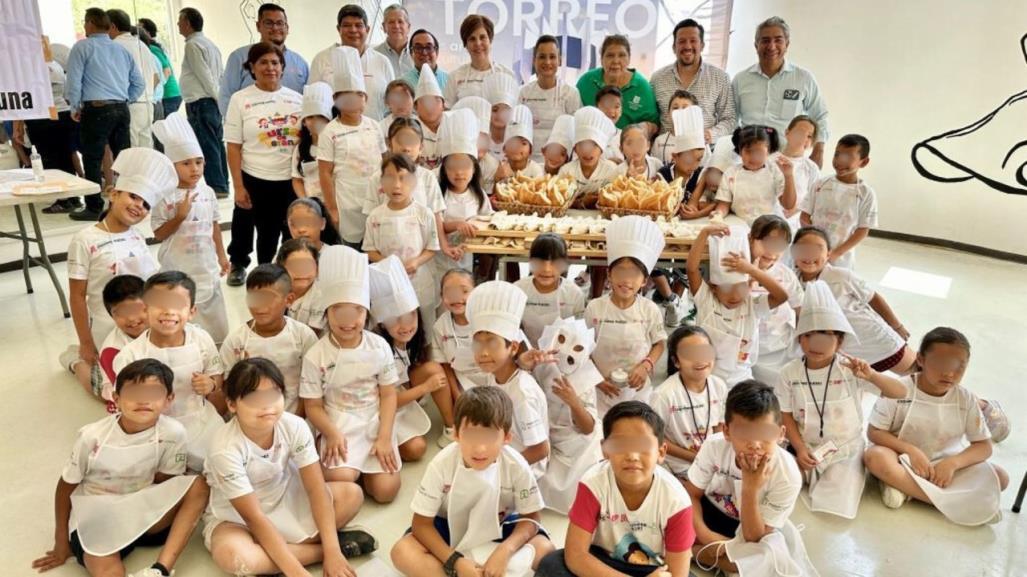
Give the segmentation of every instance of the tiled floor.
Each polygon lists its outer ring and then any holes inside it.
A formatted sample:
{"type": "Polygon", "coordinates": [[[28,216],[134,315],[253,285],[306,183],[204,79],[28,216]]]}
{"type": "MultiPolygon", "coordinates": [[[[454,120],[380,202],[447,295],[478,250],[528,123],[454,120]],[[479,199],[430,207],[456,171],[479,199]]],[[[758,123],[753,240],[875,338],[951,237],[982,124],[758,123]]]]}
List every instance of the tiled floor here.
{"type": "MultiPolygon", "coordinates": [[[[924,505],[910,504],[898,511],[885,510],[873,485],[869,484],[858,518],[852,522],[811,514],[799,503],[792,520],[805,526],[803,534],[811,556],[823,576],[1021,576],[1027,574],[1027,521],[1008,510],[1027,464],[1027,440],[1018,417],[1027,414],[1027,390],[1023,386],[1027,340],[1027,267],[926,247],[872,239],[859,249],[858,271],[881,290],[916,339],[938,323],[955,326],[968,334],[975,350],[964,383],[983,397],[1000,399],[1015,422],[1013,435],[995,449],[994,461],[1008,469],[1015,483],[1002,497],[1006,515],[1000,523],[972,529],[955,526],[924,505]]],[[[3,398],[0,473],[5,490],[0,495],[4,532],[0,553],[0,574],[7,576],[31,575],[29,563],[52,545],[54,485],[77,428],[104,415],[101,406],[87,397],[58,366],[56,356],[75,338],[71,321],[63,319],[44,271],[33,269],[36,294],[25,295],[20,271],[0,274],[0,366],[6,371],[0,389],[3,398]]],[[[388,561],[388,550],[410,522],[408,504],[424,467],[424,463],[404,466],[404,486],[396,503],[388,507],[366,504],[357,521],[372,528],[382,545],[377,555],[388,561]]],[[[197,533],[178,566],[178,575],[218,575],[197,533]]],[[[242,289],[226,288],[232,324],[247,319],[242,289]]],[[[567,520],[546,512],[544,522],[558,543],[562,543],[567,520]]],[[[154,551],[143,549],[128,558],[128,569],[140,569],[153,561],[154,551]]],[[[49,573],[56,576],[85,575],[73,562],[49,573]]],[[[4,261],[15,247],[1,243],[0,255],[4,261]]],[[[0,219],[3,229],[12,219],[6,210],[0,219]]],[[[57,237],[52,250],[63,250],[57,237]]],[[[64,264],[57,267],[63,278],[64,264]]]]}

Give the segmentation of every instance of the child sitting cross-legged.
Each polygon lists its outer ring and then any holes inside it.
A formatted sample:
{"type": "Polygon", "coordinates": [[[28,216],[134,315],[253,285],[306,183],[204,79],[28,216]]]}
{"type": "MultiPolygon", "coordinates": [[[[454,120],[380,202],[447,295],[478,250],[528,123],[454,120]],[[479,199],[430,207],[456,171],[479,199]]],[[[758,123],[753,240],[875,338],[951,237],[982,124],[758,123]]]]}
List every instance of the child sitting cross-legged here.
{"type": "Polygon", "coordinates": [[[500,387],[478,387],[462,393],[455,406],[456,441],[439,452],[429,464],[411,504],[414,513],[411,529],[394,546],[391,555],[395,567],[406,576],[439,576],[523,575],[538,567],[538,561],[554,548],[539,522],[543,503],[532,469],[518,451],[510,446],[516,410],[510,398],[500,387]]]}

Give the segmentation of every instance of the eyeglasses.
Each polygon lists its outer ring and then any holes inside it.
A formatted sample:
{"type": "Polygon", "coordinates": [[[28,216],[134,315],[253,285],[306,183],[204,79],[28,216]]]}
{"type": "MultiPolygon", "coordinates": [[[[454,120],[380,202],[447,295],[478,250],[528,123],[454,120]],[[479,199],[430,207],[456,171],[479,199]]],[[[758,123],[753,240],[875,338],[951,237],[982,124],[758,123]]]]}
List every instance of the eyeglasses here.
{"type": "Polygon", "coordinates": [[[288,22],[284,20],[268,20],[264,19],[266,20],[261,20],[260,24],[266,28],[278,28],[283,29],[288,27],[288,22]]]}
{"type": "Polygon", "coordinates": [[[643,437],[613,436],[606,439],[602,442],[602,446],[605,451],[612,454],[649,453],[657,450],[658,446],[654,439],[643,437]]]}
{"type": "Polygon", "coordinates": [[[122,390],[117,394],[126,400],[137,401],[155,401],[168,396],[167,388],[163,386],[129,385],[131,386],[123,386],[122,390]]]}
{"type": "Polygon", "coordinates": [[[428,54],[436,52],[437,46],[432,45],[415,44],[411,46],[411,52],[417,53],[428,54]]]}
{"type": "Polygon", "coordinates": [[[248,406],[256,407],[265,406],[274,403],[283,398],[283,394],[281,390],[276,387],[263,390],[256,390],[249,393],[239,399],[248,406]]]}

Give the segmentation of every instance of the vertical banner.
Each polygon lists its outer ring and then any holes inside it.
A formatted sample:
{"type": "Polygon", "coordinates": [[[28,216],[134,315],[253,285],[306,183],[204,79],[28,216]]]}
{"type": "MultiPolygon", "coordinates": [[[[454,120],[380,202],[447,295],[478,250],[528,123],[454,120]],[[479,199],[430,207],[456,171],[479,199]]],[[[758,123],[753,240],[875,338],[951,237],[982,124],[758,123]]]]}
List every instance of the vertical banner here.
{"type": "Polygon", "coordinates": [[[36,0],[0,0],[0,120],[20,120],[50,117],[50,108],[54,105],[48,68],[44,57],[42,33],[38,8],[36,0]]]}
{"type": "Polygon", "coordinates": [[[572,83],[583,73],[600,65],[600,47],[604,38],[611,34],[624,34],[631,43],[631,65],[647,78],[656,67],[655,54],[658,39],[657,28],[662,4],[661,0],[406,0],[404,4],[414,28],[424,28],[436,35],[440,44],[438,63],[444,70],[452,70],[470,60],[459,36],[460,23],[467,14],[480,14],[489,17],[495,25],[495,34],[492,44],[492,60],[510,67],[522,84],[532,76],[532,49],[539,35],[551,34],[560,40],[564,57],[564,79],[572,83]]]}

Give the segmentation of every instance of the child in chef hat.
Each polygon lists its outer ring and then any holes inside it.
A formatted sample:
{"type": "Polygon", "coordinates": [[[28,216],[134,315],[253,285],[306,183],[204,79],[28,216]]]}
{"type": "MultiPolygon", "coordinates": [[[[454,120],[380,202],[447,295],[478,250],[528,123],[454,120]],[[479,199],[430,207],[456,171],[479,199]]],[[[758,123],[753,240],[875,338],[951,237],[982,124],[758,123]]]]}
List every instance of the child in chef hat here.
{"type": "Polygon", "coordinates": [[[663,353],[667,336],[664,328],[663,315],[656,304],[638,294],[645,285],[663,250],[665,243],[664,235],[655,222],[648,218],[634,215],[616,219],[605,229],[611,292],[588,303],[585,313],[585,319],[589,326],[595,329],[597,342],[592,358],[605,380],[599,385],[598,408],[600,417],[617,402],[636,399],[647,403],[651,392],[650,381],[656,362],[663,353]]]}
{"type": "Polygon", "coordinates": [[[481,171],[481,186],[487,195],[492,195],[498,169],[500,164],[501,158],[491,153],[491,137],[490,128],[492,113],[492,105],[485,98],[478,96],[467,96],[462,98],[453,106],[453,110],[467,109],[471,111],[476,119],[479,133],[477,140],[477,156],[481,171]]]}
{"type": "Polygon", "coordinates": [[[206,330],[218,345],[223,342],[228,332],[226,307],[219,277],[226,275],[230,267],[223,243],[218,202],[213,190],[203,180],[205,160],[199,143],[183,112],[178,111],[153,124],[154,135],[163,143],[165,155],[174,162],[179,185],[152,208],[151,223],[155,238],[162,243],[157,255],[162,271],[177,270],[188,274],[197,285],[196,312],[192,320],[206,330]]]}
{"type": "Polygon", "coordinates": [[[573,151],[574,139],[574,117],[568,114],[564,114],[557,117],[546,141],[542,147],[542,153],[544,160],[544,170],[546,174],[557,175],[562,167],[569,162],[573,151]]]}
{"type": "Polygon", "coordinates": [[[504,158],[496,174],[496,180],[501,181],[516,176],[536,178],[543,176],[544,172],[542,166],[531,158],[533,150],[533,118],[531,110],[523,104],[519,104],[513,107],[510,119],[505,130],[503,149],[504,158]]]}
{"type": "Polygon", "coordinates": [[[561,167],[558,175],[568,174],[575,178],[579,191],[583,198],[581,202],[587,208],[592,208],[597,200],[599,189],[613,180],[616,175],[616,164],[604,157],[604,153],[617,130],[613,122],[597,107],[586,106],[577,110],[574,115],[574,131],[573,152],[576,158],[561,167]]]}
{"type": "Polygon", "coordinates": [[[490,137],[489,150],[499,161],[504,159],[505,130],[512,119],[513,109],[516,105],[519,86],[513,76],[508,74],[489,74],[482,83],[482,95],[491,105],[490,121],[488,125],[488,130],[490,137]]]}

